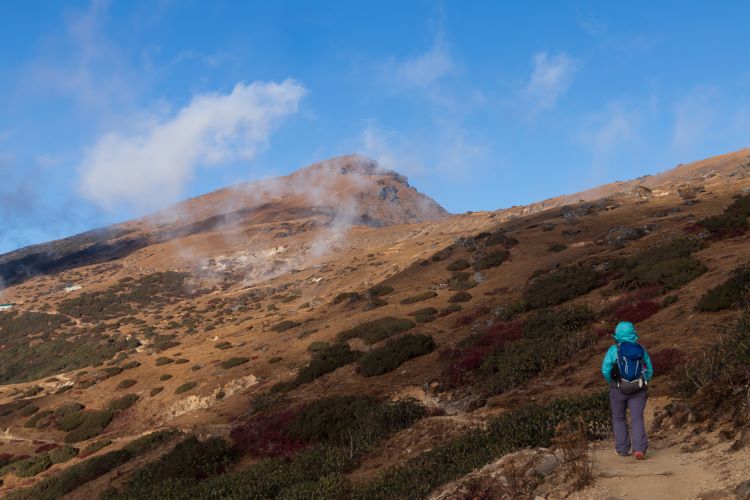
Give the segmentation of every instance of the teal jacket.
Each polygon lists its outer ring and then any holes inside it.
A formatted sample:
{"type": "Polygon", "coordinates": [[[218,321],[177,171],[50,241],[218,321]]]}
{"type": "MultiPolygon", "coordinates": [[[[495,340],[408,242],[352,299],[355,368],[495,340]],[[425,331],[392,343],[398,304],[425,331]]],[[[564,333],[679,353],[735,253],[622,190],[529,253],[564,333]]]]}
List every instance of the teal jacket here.
{"type": "MultiPolygon", "coordinates": [[[[630,342],[637,343],[638,337],[637,333],[632,323],[626,322],[620,322],[617,326],[613,337],[616,343],[609,348],[602,363],[602,375],[608,383],[611,383],[611,372],[613,367],[617,362],[617,344],[624,342],[630,342]]],[[[644,347],[644,355],[643,359],[646,368],[644,376],[646,381],[652,380],[653,372],[653,366],[650,358],[644,347]]]]}

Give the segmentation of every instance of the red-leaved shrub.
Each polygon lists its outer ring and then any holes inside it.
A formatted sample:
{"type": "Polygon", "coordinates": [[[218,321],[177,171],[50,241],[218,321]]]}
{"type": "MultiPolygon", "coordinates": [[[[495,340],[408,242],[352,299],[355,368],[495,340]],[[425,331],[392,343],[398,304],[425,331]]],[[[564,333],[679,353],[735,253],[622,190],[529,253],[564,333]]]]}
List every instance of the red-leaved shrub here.
{"type": "Polygon", "coordinates": [[[456,387],[467,382],[488,355],[501,349],[509,342],[520,339],[523,326],[522,322],[507,323],[503,322],[498,322],[489,326],[483,334],[475,338],[467,339],[463,345],[443,350],[440,355],[445,364],[442,377],[444,384],[449,387],[456,387]]]}
{"type": "Polygon", "coordinates": [[[35,449],[36,454],[44,452],[49,451],[58,447],[59,447],[59,445],[54,443],[47,443],[42,445],[35,449]]]}
{"type": "Polygon", "coordinates": [[[291,438],[286,434],[286,430],[291,421],[295,418],[300,410],[291,410],[268,416],[264,415],[257,415],[247,422],[235,427],[230,433],[231,438],[237,448],[258,457],[290,457],[303,448],[309,443],[291,438]]]}
{"type": "Polygon", "coordinates": [[[454,324],[454,327],[461,327],[468,326],[472,324],[480,317],[488,314],[490,311],[489,307],[485,306],[480,306],[473,310],[469,313],[457,319],[454,324]]]}
{"type": "Polygon", "coordinates": [[[683,352],[676,348],[666,348],[649,354],[654,370],[654,374],[657,375],[663,374],[669,372],[682,363],[684,359],[683,352]]]}
{"type": "Polygon", "coordinates": [[[646,319],[654,315],[660,310],[661,306],[654,302],[646,300],[634,303],[624,304],[614,310],[612,314],[613,318],[617,321],[628,321],[633,323],[637,323],[646,319]]]}

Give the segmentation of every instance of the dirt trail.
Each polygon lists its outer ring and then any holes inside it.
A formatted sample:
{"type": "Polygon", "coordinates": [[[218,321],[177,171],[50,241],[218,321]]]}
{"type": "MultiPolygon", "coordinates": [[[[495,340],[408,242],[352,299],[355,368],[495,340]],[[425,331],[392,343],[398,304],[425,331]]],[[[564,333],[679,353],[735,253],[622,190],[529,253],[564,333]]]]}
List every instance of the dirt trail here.
{"type": "MultiPolygon", "coordinates": [[[[614,443],[610,441],[596,445],[592,450],[595,482],[592,486],[568,497],[574,499],[644,498],[655,499],[709,499],[736,498],[731,493],[739,483],[750,478],[750,450],[729,452],[730,442],[725,442],[705,445],[699,451],[686,451],[682,448],[690,442],[690,438],[674,433],[670,435],[651,438],[646,460],[639,461],[632,457],[622,457],[614,454],[614,443]]],[[[646,421],[650,437],[653,433],[652,425],[654,411],[667,403],[665,398],[650,400],[647,409],[646,421]]]]}

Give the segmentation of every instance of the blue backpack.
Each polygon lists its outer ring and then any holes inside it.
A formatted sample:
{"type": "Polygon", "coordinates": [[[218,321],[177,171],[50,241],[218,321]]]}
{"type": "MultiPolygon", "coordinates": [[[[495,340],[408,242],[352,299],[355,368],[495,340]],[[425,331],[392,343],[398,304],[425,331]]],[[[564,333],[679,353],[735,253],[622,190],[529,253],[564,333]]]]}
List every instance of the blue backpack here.
{"type": "Polygon", "coordinates": [[[617,345],[617,362],[619,379],[628,382],[639,381],[643,376],[643,359],[645,352],[644,348],[640,344],[629,342],[623,342],[617,345]]]}

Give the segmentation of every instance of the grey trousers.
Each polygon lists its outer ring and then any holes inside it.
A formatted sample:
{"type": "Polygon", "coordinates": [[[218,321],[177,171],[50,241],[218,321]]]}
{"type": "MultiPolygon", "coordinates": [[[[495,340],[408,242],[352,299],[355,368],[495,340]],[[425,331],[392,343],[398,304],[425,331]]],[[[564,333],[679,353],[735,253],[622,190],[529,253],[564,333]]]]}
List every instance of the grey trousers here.
{"type": "Polygon", "coordinates": [[[612,412],[616,451],[623,455],[627,454],[632,450],[646,452],[648,444],[645,427],[644,412],[647,400],[647,389],[628,395],[624,394],[617,388],[613,386],[610,390],[610,403],[612,412]],[[630,414],[632,434],[628,430],[626,414],[629,408],[630,414]]]}

